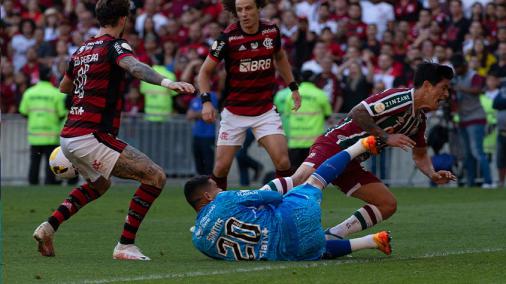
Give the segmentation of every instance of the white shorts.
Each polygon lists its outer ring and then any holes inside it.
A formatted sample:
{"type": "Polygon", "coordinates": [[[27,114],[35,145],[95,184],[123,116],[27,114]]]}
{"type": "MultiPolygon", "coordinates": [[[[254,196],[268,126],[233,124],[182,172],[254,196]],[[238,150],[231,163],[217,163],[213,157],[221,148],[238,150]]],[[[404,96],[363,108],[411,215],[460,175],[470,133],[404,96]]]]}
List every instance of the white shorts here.
{"type": "Polygon", "coordinates": [[[233,114],[225,108],[221,114],[220,128],[217,143],[217,145],[240,146],[244,143],[247,129],[252,128],[255,137],[257,141],[265,136],[277,134],[285,135],[279,114],[275,110],[275,108],[259,116],[244,116],[233,114]]]}
{"type": "Polygon", "coordinates": [[[68,138],[60,137],[60,144],[63,153],[78,170],[81,175],[87,180],[94,182],[101,176],[108,179],[122,151],[127,145],[126,143],[106,133],[93,133],[81,136],[68,138]]]}

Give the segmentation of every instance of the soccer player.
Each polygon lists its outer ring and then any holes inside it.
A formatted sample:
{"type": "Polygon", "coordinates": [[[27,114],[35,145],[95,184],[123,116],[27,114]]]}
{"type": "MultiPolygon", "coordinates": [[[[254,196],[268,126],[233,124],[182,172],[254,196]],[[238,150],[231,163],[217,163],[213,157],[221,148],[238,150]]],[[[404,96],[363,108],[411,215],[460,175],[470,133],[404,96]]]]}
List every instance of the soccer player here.
{"type": "Polygon", "coordinates": [[[351,240],[326,240],[321,223],[321,210],[320,206],[323,188],[330,182],[339,176],[351,159],[367,151],[377,152],[376,138],[372,136],[359,140],[347,149],[333,156],[320,166],[308,179],[306,183],[295,188],[284,196],[277,191],[263,190],[223,191],[207,176],[197,176],[185,184],[185,196],[190,205],[198,212],[192,239],[195,247],[209,257],[228,260],[312,260],[333,258],[348,254],[356,250],[368,248],[376,248],[388,255],[391,251],[389,233],[383,232],[351,240]]]}
{"type": "Polygon", "coordinates": [[[140,185],[132,198],[121,237],[113,252],[113,259],[151,260],[134,245],[138,228],[153,202],[161,192],[167,177],[162,169],[141,152],[116,138],[119,129],[122,104],[122,82],[126,71],[141,80],[180,92],[191,93],[195,91],[192,85],[182,82],[173,82],[157,73],[153,69],[137,60],[133,55],[133,50],[126,40],[121,39],[129,13],[130,0],[99,0],[96,5],[96,15],[101,27],[98,34],[84,43],[72,56],[66,73],[60,84],[60,91],[72,95],[72,106],[61,134],[60,141],[62,151],[87,181],[79,187],[72,190],[70,194],[48,219],[35,230],[33,236],[38,243],[39,252],[44,256],[54,256],[53,237],[59,226],[84,206],[103,195],[111,185],[110,175],[138,181],[140,185]]]}
{"type": "Polygon", "coordinates": [[[286,55],[281,46],[280,31],[276,25],[260,19],[260,9],[266,5],[266,0],[222,0],[224,9],[232,13],[238,18],[238,22],[230,25],[225,30],[212,45],[208,55],[199,72],[198,81],[203,104],[202,119],[210,124],[216,120],[216,111],[210,100],[210,78],[220,61],[224,60],[227,74],[225,89],[223,94],[224,102],[224,108],[221,114],[221,120],[216,152],[216,159],[213,171],[212,178],[220,188],[227,190],[227,176],[234,158],[235,154],[244,142],[247,128],[252,128],[256,140],[266,149],[274,164],[277,177],[288,176],[292,174],[288,153],[287,144],[282,127],[281,120],[273,105],[273,98],[276,87],[275,75],[277,70],[291,89],[294,105],[293,109],[297,110],[301,103],[298,87],[291,72],[291,68],[286,55]]]}
{"type": "MultiPolygon", "coordinates": [[[[368,135],[374,135],[380,139],[388,146],[401,148],[406,150],[412,149],[413,160],[420,171],[437,184],[445,184],[457,178],[449,171],[435,171],[427,151],[425,135],[426,121],[425,112],[436,110],[441,102],[447,99],[450,81],[453,77],[453,71],[450,67],[434,63],[424,62],[417,66],[414,76],[414,89],[389,89],[369,97],[353,108],[347,116],[335,126],[329,129],[315,141],[306,160],[297,170],[290,181],[296,186],[304,181],[328,158],[353,144],[358,140],[368,135]]],[[[390,217],[396,210],[397,202],[394,196],[385,185],[375,176],[361,167],[360,162],[368,158],[368,155],[362,155],[349,163],[341,176],[332,181],[345,194],[362,200],[367,203],[347,219],[333,228],[326,230],[327,237],[332,239],[343,238],[353,233],[364,230],[390,217]]],[[[273,183],[278,184],[285,181],[277,179],[273,183]]]]}

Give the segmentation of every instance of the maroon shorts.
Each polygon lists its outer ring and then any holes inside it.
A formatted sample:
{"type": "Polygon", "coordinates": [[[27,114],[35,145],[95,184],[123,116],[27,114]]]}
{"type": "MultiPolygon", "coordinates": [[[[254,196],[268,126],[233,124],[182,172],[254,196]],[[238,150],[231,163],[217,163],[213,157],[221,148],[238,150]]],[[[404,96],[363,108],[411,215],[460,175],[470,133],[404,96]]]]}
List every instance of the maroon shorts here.
{"type": "MultiPolygon", "coordinates": [[[[381,182],[379,179],[370,172],[365,170],[357,160],[352,160],[338,178],[333,181],[332,183],[340,188],[342,192],[349,196],[359,188],[364,185],[372,183],[381,182]]],[[[303,163],[316,169],[325,161],[342,150],[334,141],[324,136],[320,136],[315,142],[311,148],[308,156],[303,163]]]]}

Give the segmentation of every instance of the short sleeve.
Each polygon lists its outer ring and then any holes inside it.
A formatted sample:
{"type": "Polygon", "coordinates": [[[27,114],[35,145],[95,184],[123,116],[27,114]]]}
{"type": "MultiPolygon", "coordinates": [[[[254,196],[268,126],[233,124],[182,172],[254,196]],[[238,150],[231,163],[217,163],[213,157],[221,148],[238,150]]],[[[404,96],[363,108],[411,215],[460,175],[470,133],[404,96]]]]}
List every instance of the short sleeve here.
{"type": "Polygon", "coordinates": [[[121,59],[127,56],[134,56],[133,50],[129,43],[126,40],[122,39],[117,39],[112,42],[109,47],[109,59],[113,62],[117,64],[118,64],[121,59]]]}
{"type": "Polygon", "coordinates": [[[227,46],[228,38],[227,34],[223,33],[214,41],[209,50],[209,57],[213,60],[217,62],[223,60],[227,51],[227,46]]]}

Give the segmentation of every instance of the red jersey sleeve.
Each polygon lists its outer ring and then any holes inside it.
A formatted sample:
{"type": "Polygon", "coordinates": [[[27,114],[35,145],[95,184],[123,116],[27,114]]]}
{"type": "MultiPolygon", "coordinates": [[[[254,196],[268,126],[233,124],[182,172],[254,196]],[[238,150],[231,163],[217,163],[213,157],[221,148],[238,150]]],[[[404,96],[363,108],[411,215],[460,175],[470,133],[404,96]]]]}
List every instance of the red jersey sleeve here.
{"type": "Polygon", "coordinates": [[[118,64],[121,59],[127,56],[134,56],[133,50],[126,40],[122,39],[117,39],[113,41],[112,41],[109,47],[108,55],[110,60],[116,64],[118,64]]]}

